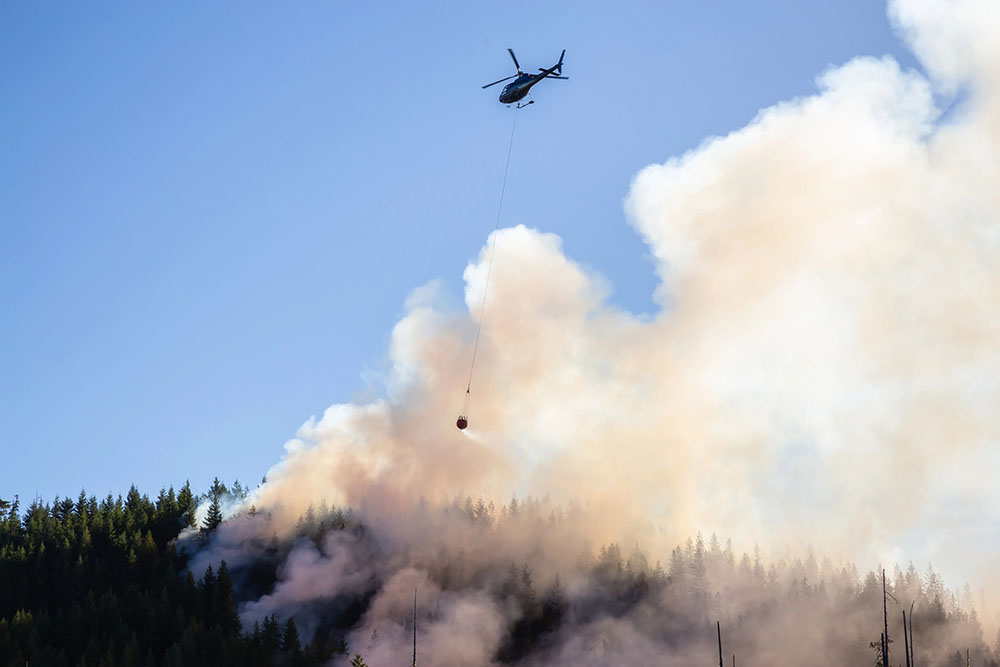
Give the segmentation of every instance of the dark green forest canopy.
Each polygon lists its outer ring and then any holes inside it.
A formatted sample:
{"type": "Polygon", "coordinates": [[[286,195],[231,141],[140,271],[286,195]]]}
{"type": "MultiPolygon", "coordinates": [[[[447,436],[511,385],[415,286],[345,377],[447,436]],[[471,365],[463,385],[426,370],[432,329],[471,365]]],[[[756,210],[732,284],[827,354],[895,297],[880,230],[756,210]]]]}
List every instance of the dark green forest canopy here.
{"type": "MultiPolygon", "coordinates": [[[[10,500],[0,521],[0,665],[64,666],[141,665],[225,665],[322,664],[337,647],[303,650],[291,618],[282,628],[273,616],[259,627],[242,629],[227,564],[208,569],[199,581],[187,570],[187,556],[175,548],[179,531],[195,527],[195,509],[199,499],[186,483],[179,492],[162,490],[154,501],[132,486],[125,498],[109,496],[101,500],[81,492],[76,500],[56,498],[50,505],[36,500],[21,514],[19,499],[10,500]]],[[[217,481],[208,495],[218,501],[221,492],[233,493],[217,481]]],[[[236,483],[237,496],[244,490],[236,483]]]]}

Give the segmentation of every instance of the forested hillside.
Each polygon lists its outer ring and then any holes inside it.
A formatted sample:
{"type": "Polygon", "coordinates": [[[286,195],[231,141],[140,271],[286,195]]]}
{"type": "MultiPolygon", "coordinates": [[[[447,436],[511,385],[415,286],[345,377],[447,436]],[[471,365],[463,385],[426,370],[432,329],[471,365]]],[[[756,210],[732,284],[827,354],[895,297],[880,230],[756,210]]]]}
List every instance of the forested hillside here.
{"type": "MultiPolygon", "coordinates": [[[[179,492],[162,490],[154,502],[132,487],[125,498],[109,496],[101,500],[81,492],[76,500],[56,498],[50,505],[37,500],[23,511],[18,500],[6,501],[0,523],[0,665],[107,667],[138,666],[320,664],[329,656],[303,648],[292,618],[281,625],[272,617],[256,627],[242,628],[228,567],[224,562],[196,579],[187,569],[187,557],[174,547],[179,531],[195,525],[194,514],[197,498],[186,483],[179,492]]],[[[215,490],[226,490],[217,482],[215,490]]]]}
{"type": "MultiPolygon", "coordinates": [[[[699,535],[667,549],[654,535],[646,545],[590,542],[587,536],[595,518],[579,505],[564,508],[548,500],[528,497],[499,506],[485,499],[457,499],[443,506],[424,505],[367,513],[323,505],[308,509],[281,541],[269,537],[281,523],[265,511],[236,517],[223,523],[191,561],[196,571],[227,556],[241,595],[244,621],[274,613],[280,619],[294,616],[305,637],[324,644],[342,638],[371,665],[409,664],[414,588],[418,589],[418,652],[424,665],[604,666],[609,664],[677,666],[717,664],[716,621],[720,621],[728,664],[734,652],[740,665],[876,665],[883,615],[881,569],[860,570],[848,562],[834,562],[811,551],[768,558],[756,549],[741,554],[727,541],[699,535]]],[[[886,571],[890,665],[905,665],[902,612],[913,622],[915,663],[923,667],[963,667],[968,653],[972,665],[997,667],[997,647],[987,643],[972,591],[952,591],[930,566],[919,572],[913,565],[886,571]]]]}
{"type": "MultiPolygon", "coordinates": [[[[593,550],[577,527],[588,519],[579,507],[564,510],[546,501],[513,499],[499,510],[483,500],[404,509],[406,531],[385,514],[372,524],[350,509],[322,506],[308,511],[279,537],[274,518],[250,505],[224,521],[222,508],[246,498],[244,487],[216,482],[202,498],[185,484],[178,493],[165,489],[153,501],[133,487],[124,498],[86,496],[33,503],[23,511],[17,499],[4,504],[0,533],[0,665],[104,666],[406,664],[410,661],[414,591],[419,588],[418,643],[422,664],[574,665],[619,664],[685,665],[716,660],[715,621],[721,621],[728,655],[742,657],[741,664],[875,665],[882,622],[882,583],[874,571],[863,575],[850,564],[835,565],[810,553],[767,561],[758,553],[737,555],[730,544],[698,536],[660,555],[612,543],[593,550]],[[201,522],[194,518],[202,502],[201,522]]],[[[912,612],[916,665],[959,667],[967,663],[996,667],[996,648],[988,646],[970,596],[949,591],[933,569],[922,575],[913,567],[888,573],[891,664],[904,664],[901,611],[912,612]]]]}

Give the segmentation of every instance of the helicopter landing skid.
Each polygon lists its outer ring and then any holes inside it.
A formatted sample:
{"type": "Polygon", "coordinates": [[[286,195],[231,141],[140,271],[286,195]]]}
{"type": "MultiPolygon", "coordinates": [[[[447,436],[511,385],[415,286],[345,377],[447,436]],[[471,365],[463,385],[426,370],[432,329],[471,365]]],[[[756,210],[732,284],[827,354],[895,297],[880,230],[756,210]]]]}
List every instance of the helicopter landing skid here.
{"type": "Polygon", "coordinates": [[[518,103],[516,108],[519,109],[526,107],[529,105],[534,104],[533,100],[530,101],[522,104],[523,103],[518,103]]]}

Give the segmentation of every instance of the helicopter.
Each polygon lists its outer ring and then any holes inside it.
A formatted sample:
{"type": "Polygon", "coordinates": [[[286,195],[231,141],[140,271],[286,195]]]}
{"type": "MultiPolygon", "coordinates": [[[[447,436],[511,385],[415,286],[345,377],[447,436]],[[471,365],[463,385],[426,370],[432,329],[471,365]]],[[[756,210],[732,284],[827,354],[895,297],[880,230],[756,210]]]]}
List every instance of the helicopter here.
{"type": "Polygon", "coordinates": [[[564,48],[557,64],[547,69],[539,68],[540,74],[528,74],[522,71],[512,49],[508,48],[509,53],[517,69],[516,74],[482,86],[484,89],[516,77],[514,81],[508,84],[503,88],[499,97],[500,102],[509,106],[516,102],[519,109],[535,102],[530,97],[530,89],[544,78],[569,79],[561,75],[565,50],[564,48]],[[520,103],[525,96],[529,96],[529,103],[520,103]]]}

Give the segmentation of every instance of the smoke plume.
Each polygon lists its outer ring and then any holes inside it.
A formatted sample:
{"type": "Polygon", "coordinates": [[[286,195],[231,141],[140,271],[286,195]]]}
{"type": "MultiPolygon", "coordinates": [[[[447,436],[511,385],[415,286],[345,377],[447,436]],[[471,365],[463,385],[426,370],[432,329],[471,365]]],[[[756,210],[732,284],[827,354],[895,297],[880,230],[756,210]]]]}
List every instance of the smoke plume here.
{"type": "MultiPolygon", "coordinates": [[[[891,19],[924,68],[905,72],[893,58],[860,57],[820,74],[817,93],[764,108],[745,127],[638,172],[624,201],[628,219],[649,245],[660,281],[655,316],[638,317],[609,305],[607,282],[565,255],[559,237],[522,226],[498,230],[467,433],[455,429],[485,287],[489,242],[464,272],[466,311],[448,310],[435,282],[414,291],[391,337],[391,368],[383,399],[362,405],[338,404],[305,424],[251,501],[271,514],[249,533],[285,536],[312,503],[354,507],[372,530],[297,546],[286,555],[275,590],[245,604],[245,620],[292,613],[313,601],[375,590],[351,640],[361,650],[374,630],[370,664],[387,664],[407,642],[405,622],[415,587],[436,611],[422,635],[434,665],[491,664],[513,612],[485,593],[501,584],[488,578],[458,590],[439,579],[448,553],[482,574],[511,562],[531,562],[535,580],[551,588],[558,572],[576,601],[586,594],[571,579],[584,543],[642,543],[644,553],[667,562],[671,544],[714,530],[748,551],[756,543],[774,555],[811,546],[820,554],[870,565],[933,561],[955,583],[968,580],[991,586],[1000,522],[1000,487],[993,482],[1000,456],[1000,112],[1000,5],[990,0],[896,0],[888,6],[891,19]],[[505,504],[512,494],[550,498],[553,508],[580,502],[585,520],[557,520],[559,541],[542,526],[467,534],[435,510],[467,495],[505,504]]],[[[625,646],[634,663],[665,650],[631,616],[594,620],[593,633],[564,637],[548,656],[552,664],[598,664],[603,646],[625,646]]],[[[222,526],[215,547],[247,543],[234,537],[244,516],[222,526]]]]}

